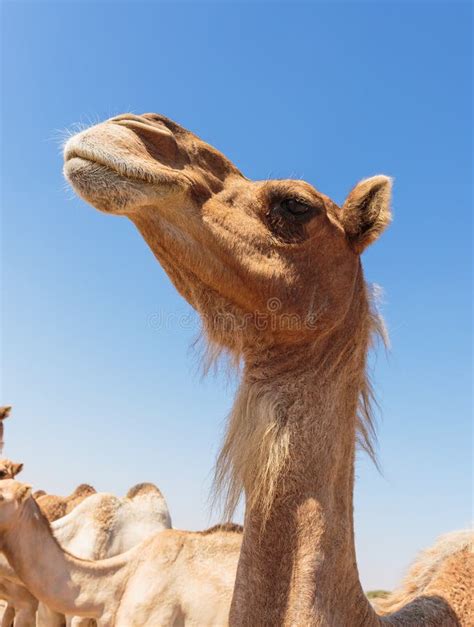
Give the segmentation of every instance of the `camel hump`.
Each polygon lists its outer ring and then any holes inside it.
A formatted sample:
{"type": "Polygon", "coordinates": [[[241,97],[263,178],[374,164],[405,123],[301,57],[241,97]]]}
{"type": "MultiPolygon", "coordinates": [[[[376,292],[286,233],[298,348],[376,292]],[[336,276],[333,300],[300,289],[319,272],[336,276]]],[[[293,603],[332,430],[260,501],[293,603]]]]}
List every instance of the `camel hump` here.
{"type": "Polygon", "coordinates": [[[10,406],[1,406],[0,409],[0,420],[3,420],[7,418],[10,414],[12,407],[10,406]]]}
{"type": "Polygon", "coordinates": [[[133,499],[139,496],[142,496],[150,494],[154,494],[157,496],[164,497],[159,489],[155,484],[151,483],[144,482],[135,485],[129,489],[126,495],[126,498],[133,499]]]}
{"type": "Polygon", "coordinates": [[[203,535],[207,535],[220,532],[228,533],[232,533],[243,534],[243,526],[239,524],[230,522],[223,523],[217,524],[207,529],[200,532],[203,535]]]}
{"type": "Polygon", "coordinates": [[[96,492],[95,488],[88,484],[79,484],[74,491],[71,496],[75,497],[92,495],[96,493],[96,492]]]}
{"type": "Polygon", "coordinates": [[[40,489],[33,492],[33,498],[37,499],[38,498],[44,496],[46,496],[46,491],[40,489]]]}
{"type": "MultiPolygon", "coordinates": [[[[400,587],[395,590],[383,599],[376,599],[376,610],[383,615],[397,613],[406,618],[420,606],[419,611],[426,612],[427,602],[438,599],[440,617],[447,611],[453,611],[445,607],[449,596],[444,600],[434,596],[428,596],[430,588],[439,589],[440,582],[445,586],[449,581],[449,588],[452,599],[460,590],[472,587],[473,557],[474,533],[470,530],[462,530],[448,533],[439,537],[433,546],[420,552],[408,571],[400,587]]],[[[447,622],[442,624],[452,624],[447,622]]]]}

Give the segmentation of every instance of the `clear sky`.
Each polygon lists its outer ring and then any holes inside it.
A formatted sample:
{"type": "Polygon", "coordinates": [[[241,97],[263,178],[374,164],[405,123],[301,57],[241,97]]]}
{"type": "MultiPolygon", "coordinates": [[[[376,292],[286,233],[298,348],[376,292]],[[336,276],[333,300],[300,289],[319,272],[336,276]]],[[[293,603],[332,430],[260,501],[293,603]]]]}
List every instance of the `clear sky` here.
{"type": "Polygon", "coordinates": [[[2,109],[2,366],[0,402],[15,406],[7,425],[5,455],[25,463],[24,480],[51,492],[67,494],[80,482],[90,482],[100,490],[123,494],[134,482],[155,481],[165,493],[176,527],[200,529],[215,521],[207,502],[213,463],[225,417],[231,405],[235,382],[222,375],[201,378],[198,351],[191,346],[199,328],[195,315],[176,292],[129,220],[102,215],[74,196],[62,179],[61,132],[127,111],[165,113],[226,153],[249,178],[303,177],[339,202],[359,179],[382,172],[395,177],[394,221],[386,235],[363,256],[367,279],[384,286],[383,312],[391,334],[391,353],[379,352],[374,362],[374,379],[380,403],[379,452],[383,475],[362,457],[357,468],[356,509],[357,551],[364,587],[393,587],[416,552],[444,532],[469,525],[471,514],[471,211],[471,5],[454,2],[390,3],[186,3],[91,2],[33,3],[3,2],[2,109]]]}

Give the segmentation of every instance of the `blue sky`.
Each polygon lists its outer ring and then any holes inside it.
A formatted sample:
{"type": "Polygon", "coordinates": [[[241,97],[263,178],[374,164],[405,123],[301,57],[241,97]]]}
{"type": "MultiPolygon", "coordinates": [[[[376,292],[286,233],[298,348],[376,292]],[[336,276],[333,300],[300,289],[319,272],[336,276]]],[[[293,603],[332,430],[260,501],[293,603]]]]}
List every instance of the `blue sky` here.
{"type": "Polygon", "coordinates": [[[357,180],[380,172],[395,176],[394,221],[387,234],[363,256],[367,279],[384,286],[383,310],[393,343],[388,357],[380,350],[374,361],[374,379],[382,411],[379,429],[381,475],[362,457],[357,468],[356,509],[357,551],[362,580],[367,588],[394,586],[414,554],[441,533],[468,525],[471,515],[471,279],[471,123],[470,34],[472,11],[469,3],[197,3],[50,3],[3,2],[2,69],[2,368],[0,401],[15,406],[7,425],[5,455],[25,463],[24,479],[50,492],[69,493],[78,482],[89,481],[98,489],[123,494],[134,482],[154,481],[164,490],[177,528],[202,528],[215,521],[207,501],[213,462],[225,417],[231,405],[235,382],[223,375],[201,378],[198,351],[192,348],[199,322],[179,296],[130,222],[97,213],[67,190],[61,174],[60,133],[76,123],[88,124],[125,111],[163,113],[189,128],[226,153],[251,178],[303,177],[340,203],[357,180]],[[169,325],[155,325],[156,315],[174,319],[169,325]]]}

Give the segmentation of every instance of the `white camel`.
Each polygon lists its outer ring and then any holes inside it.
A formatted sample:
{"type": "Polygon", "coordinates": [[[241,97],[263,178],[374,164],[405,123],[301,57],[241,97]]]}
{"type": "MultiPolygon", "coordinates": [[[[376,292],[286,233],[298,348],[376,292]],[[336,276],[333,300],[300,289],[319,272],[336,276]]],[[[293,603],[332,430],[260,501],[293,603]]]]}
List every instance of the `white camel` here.
{"type": "Polygon", "coordinates": [[[157,533],[124,554],[100,561],[86,561],[73,556],[61,547],[52,532],[49,524],[31,495],[31,488],[14,480],[0,481],[0,548],[5,554],[9,563],[29,590],[42,602],[61,614],[95,619],[100,627],[145,627],[223,625],[227,623],[242,535],[237,529],[216,527],[206,532],[188,532],[169,529],[157,533]]]}
{"type": "MultiPolygon", "coordinates": [[[[157,487],[149,483],[142,483],[131,488],[123,499],[107,493],[97,493],[90,496],[83,501],[69,514],[51,523],[51,529],[56,539],[65,550],[83,559],[95,560],[108,558],[127,551],[154,533],[171,527],[171,519],[165,499],[157,487]]],[[[21,581],[4,556],[0,554],[0,583],[8,584],[5,589],[0,588],[0,596],[8,601],[10,609],[6,613],[2,627],[11,626],[12,606],[16,611],[15,627],[19,624],[28,627],[35,624],[34,619],[38,604],[37,600],[26,590],[21,581]]],[[[38,610],[38,624],[42,627],[59,627],[64,625],[64,617],[48,608],[45,604],[41,603],[38,610]]],[[[75,620],[74,627],[87,625],[88,621],[75,620]]]]}

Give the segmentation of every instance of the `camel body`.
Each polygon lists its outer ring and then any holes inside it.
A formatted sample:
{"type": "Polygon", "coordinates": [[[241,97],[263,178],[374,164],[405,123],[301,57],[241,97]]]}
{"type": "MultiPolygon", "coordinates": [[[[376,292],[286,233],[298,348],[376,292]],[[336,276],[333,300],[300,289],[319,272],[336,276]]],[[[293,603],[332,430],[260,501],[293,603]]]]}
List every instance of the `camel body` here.
{"type": "Polygon", "coordinates": [[[10,565],[34,596],[57,613],[95,619],[100,627],[151,627],[171,625],[226,625],[241,542],[241,534],[238,530],[218,527],[205,532],[192,532],[165,530],[157,533],[126,553],[105,560],[85,561],[73,556],[62,549],[51,531],[49,524],[30,495],[28,487],[9,479],[0,488],[0,545],[10,565]]]}

